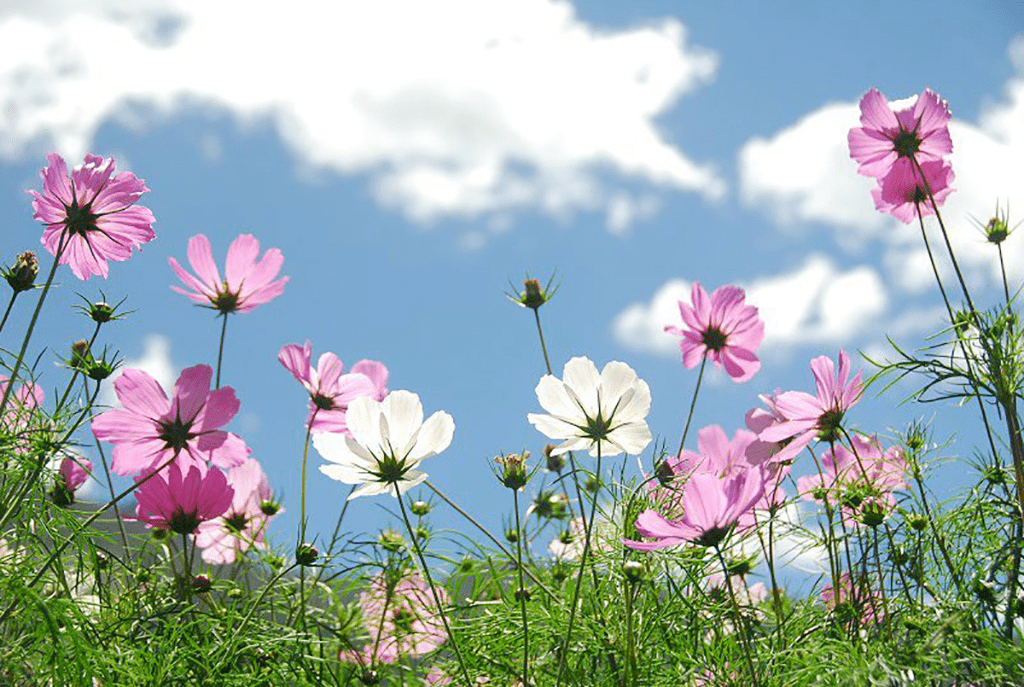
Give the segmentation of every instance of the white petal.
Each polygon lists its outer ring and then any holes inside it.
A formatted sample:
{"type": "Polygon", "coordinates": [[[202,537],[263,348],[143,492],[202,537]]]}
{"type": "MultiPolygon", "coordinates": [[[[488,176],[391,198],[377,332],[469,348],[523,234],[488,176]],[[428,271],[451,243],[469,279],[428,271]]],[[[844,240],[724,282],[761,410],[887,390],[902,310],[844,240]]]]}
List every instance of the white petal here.
{"type": "Polygon", "coordinates": [[[638,380],[633,388],[634,394],[628,399],[623,399],[614,415],[614,424],[635,422],[644,420],[650,411],[651,399],[649,387],[643,380],[638,380]]]}
{"type": "Polygon", "coordinates": [[[536,392],[540,405],[553,416],[579,424],[583,424],[586,420],[583,411],[567,391],[562,381],[551,375],[544,375],[536,387],[536,392]]]}
{"type": "Polygon", "coordinates": [[[581,433],[580,429],[562,420],[546,414],[540,414],[530,413],[527,417],[529,422],[534,425],[537,430],[552,439],[566,439],[579,437],[581,433]]]}
{"type": "Polygon", "coordinates": [[[354,440],[364,447],[373,452],[378,452],[381,445],[380,426],[381,404],[370,397],[358,397],[351,402],[345,414],[346,424],[354,440]]]}
{"type": "Polygon", "coordinates": [[[382,413],[387,419],[387,430],[392,448],[398,456],[405,455],[416,433],[423,423],[423,409],[418,395],[408,391],[400,390],[391,392],[381,404],[382,413]]]}
{"type": "Polygon", "coordinates": [[[393,496],[397,487],[398,495],[404,494],[404,493],[425,481],[428,477],[427,473],[415,470],[411,470],[405,474],[404,478],[395,484],[389,486],[393,496]]]}
{"type": "Polygon", "coordinates": [[[343,434],[337,433],[319,433],[313,435],[312,442],[314,447],[321,456],[326,460],[337,463],[351,463],[353,459],[361,457],[353,454],[348,444],[351,440],[343,434]]]}
{"type": "Polygon", "coordinates": [[[563,367],[563,380],[579,400],[586,415],[592,418],[596,417],[598,411],[597,394],[600,377],[596,367],[592,361],[585,357],[574,357],[563,367]]]}
{"type": "Polygon", "coordinates": [[[362,496],[376,495],[388,491],[389,484],[375,481],[373,482],[368,482],[354,490],[348,498],[350,500],[362,496]]]}
{"type": "MultiPolygon", "coordinates": [[[[610,433],[608,440],[623,451],[635,455],[640,453],[652,440],[652,436],[646,422],[632,422],[619,427],[610,433]]],[[[607,455],[615,455],[621,451],[617,451],[613,453],[607,453],[607,455]]]]}
{"type": "Polygon", "coordinates": [[[367,475],[364,471],[358,469],[353,466],[335,464],[319,465],[319,470],[324,474],[330,478],[348,484],[360,484],[366,481],[367,475]]]}
{"type": "Polygon", "coordinates": [[[607,418],[611,416],[613,410],[624,394],[632,388],[637,379],[637,375],[631,367],[621,361],[613,361],[606,364],[601,373],[601,408],[603,417],[607,418]]]}
{"type": "Polygon", "coordinates": [[[437,454],[448,448],[452,440],[454,431],[454,422],[452,417],[444,411],[437,411],[431,415],[423,425],[409,454],[407,460],[418,462],[423,459],[437,454]]]}
{"type": "MultiPolygon", "coordinates": [[[[591,450],[595,444],[592,439],[581,437],[574,437],[564,442],[551,451],[553,455],[559,455],[570,451],[591,450]]],[[[596,456],[596,449],[591,454],[596,456]]]]}

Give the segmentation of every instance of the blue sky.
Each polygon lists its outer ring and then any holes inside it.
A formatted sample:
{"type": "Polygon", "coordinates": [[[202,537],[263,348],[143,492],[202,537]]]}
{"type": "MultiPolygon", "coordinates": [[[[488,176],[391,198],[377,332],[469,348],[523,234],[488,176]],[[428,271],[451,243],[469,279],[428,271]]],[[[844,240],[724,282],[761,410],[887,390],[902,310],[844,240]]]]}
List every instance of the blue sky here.
{"type": "MultiPolygon", "coordinates": [[[[1024,208],[1024,11],[1017,2],[933,3],[894,17],[891,4],[757,3],[474,1],[359,3],[267,3],[25,1],[0,8],[0,219],[5,229],[4,261],[40,242],[27,194],[51,149],[79,162],[86,151],[108,156],[146,180],[158,238],[128,262],[112,264],[110,278],[81,283],[65,270],[34,341],[49,346],[39,368],[50,390],[65,379],[54,363],[72,341],[88,334],[88,323],[68,313],[77,293],[127,300],[136,313],[106,330],[104,341],[173,382],[178,370],[215,359],[218,330],[214,316],[173,292],[168,256],[183,260],[188,237],[205,232],[221,265],[230,240],[243,231],[283,250],[289,283],[281,299],[229,321],[224,380],[236,389],[243,408],[232,426],[254,450],[289,509],[273,528],[278,542],[287,543],[296,527],[305,393],[275,359],[281,345],[312,340],[315,355],[331,349],[348,365],[368,357],[391,368],[391,388],[417,391],[427,411],[452,413],[457,428],[451,449],[424,464],[433,482],[495,529],[510,506],[489,471],[497,451],[540,450],[546,442],[525,420],[539,410],[533,390],[543,369],[530,314],[503,299],[509,280],[558,271],[560,292],[542,311],[556,372],[573,355],[628,362],[652,387],[651,431],[675,444],[696,375],[682,368],[673,338],[663,333],[690,282],[741,284],[769,323],[761,373],[744,386],[712,374],[696,411],[696,427],[719,422],[731,434],[761,392],[811,388],[808,359],[843,348],[879,351],[887,331],[911,346],[939,327],[941,310],[916,229],[877,214],[846,150],[846,131],[857,123],[857,100],[872,85],[895,101],[931,87],[952,104],[956,189],[944,212],[980,300],[995,304],[994,257],[969,222],[1001,204],[1024,208]]],[[[965,433],[952,453],[969,457],[976,439],[973,413],[963,408],[893,407],[905,389],[882,399],[866,398],[851,417],[861,430],[884,433],[912,417],[939,414],[939,435],[965,433]]],[[[312,469],[309,481],[311,531],[329,534],[346,489],[312,469]]],[[[380,497],[353,502],[347,526],[372,533],[386,526],[394,500],[380,497]]],[[[1007,243],[1008,268],[1019,284],[1024,248],[1007,243]]],[[[10,349],[29,308],[25,302],[0,345],[10,349]]],[[[452,514],[439,507],[434,523],[466,529],[452,514]]]]}

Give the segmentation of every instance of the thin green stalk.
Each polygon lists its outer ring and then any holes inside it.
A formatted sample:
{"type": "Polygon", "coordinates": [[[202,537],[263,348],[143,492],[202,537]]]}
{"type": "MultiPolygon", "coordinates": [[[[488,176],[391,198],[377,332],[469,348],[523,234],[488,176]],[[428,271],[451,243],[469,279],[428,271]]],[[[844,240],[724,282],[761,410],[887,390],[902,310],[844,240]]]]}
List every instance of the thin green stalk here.
{"type": "Polygon", "coordinates": [[[220,389],[220,384],[221,373],[224,345],[226,330],[226,326],[228,319],[228,313],[222,313],[221,316],[223,320],[219,342],[215,384],[215,389],[220,389]]]}
{"type": "MultiPolygon", "coordinates": [[[[471,515],[452,501],[442,492],[430,482],[427,481],[423,483],[443,500],[448,505],[461,515],[485,535],[507,556],[510,561],[515,562],[517,558],[477,520],[471,515]]],[[[546,593],[553,600],[557,600],[556,594],[540,580],[534,574],[528,567],[524,571],[526,575],[546,593]]]]}
{"type": "MultiPolygon", "coordinates": [[[[113,506],[124,549],[124,555],[129,565],[131,565],[130,549],[127,537],[119,507],[116,504],[113,506]]],[[[108,465],[102,445],[100,441],[94,437],[95,445],[100,456],[111,499],[115,497],[114,487],[111,479],[108,465]]],[[[98,387],[100,382],[97,382],[98,387]]]]}
{"type": "Polygon", "coordinates": [[[524,583],[522,556],[522,540],[525,535],[521,527],[518,503],[518,489],[512,489],[516,520],[517,540],[517,566],[519,582],[519,588],[516,596],[519,598],[523,628],[524,640],[522,680],[524,684],[530,684],[529,677],[529,636],[526,606],[526,591],[524,583]]]}
{"type": "Polygon", "coordinates": [[[13,308],[13,306],[17,297],[22,291],[13,291],[12,295],[9,302],[4,314],[2,320],[0,320],[0,333],[3,329],[13,308]]]}
{"type": "MultiPolygon", "coordinates": [[[[1003,251],[1001,242],[997,246],[999,260],[1005,297],[1007,306],[1009,307],[1011,302],[1006,271],[1003,251]]],[[[0,324],[0,328],[2,328],[2,324],[0,324]]]]}
{"type": "Polygon", "coordinates": [[[632,681],[632,687],[639,687],[639,683],[638,670],[636,658],[636,646],[633,621],[634,605],[634,598],[635,586],[633,582],[624,580],[626,603],[627,641],[627,660],[632,681]]]}
{"type": "Polygon", "coordinates": [[[539,339],[545,363],[548,374],[553,374],[545,341],[539,316],[539,308],[534,308],[535,318],[539,339]]]}
{"type": "Polygon", "coordinates": [[[456,639],[449,624],[443,605],[423,554],[417,537],[409,519],[403,499],[399,493],[398,499],[402,516],[419,561],[429,585],[443,623],[453,648],[466,685],[471,685],[472,683],[456,639]]]}
{"type": "MultiPolygon", "coordinates": [[[[330,558],[333,554],[335,545],[337,541],[340,529],[350,503],[349,497],[359,485],[352,485],[349,490],[343,502],[343,505],[339,513],[325,558],[330,558]]],[[[325,565],[318,568],[316,576],[311,584],[314,590],[318,585],[327,566],[325,565]]]]}
{"type": "Polygon", "coordinates": [[[61,238],[49,273],[30,321],[14,366],[11,371],[0,405],[0,417],[6,408],[17,378],[44,302],[52,284],[61,256],[66,245],[66,231],[61,238]]]}
{"type": "Polygon", "coordinates": [[[718,558],[722,567],[728,592],[733,604],[736,615],[737,630],[741,638],[741,642],[753,685],[753,687],[758,687],[758,681],[748,641],[746,620],[742,614],[732,586],[729,571],[719,545],[717,543],[714,548],[718,558]]]}
{"type": "MultiPolygon", "coordinates": [[[[73,369],[72,377],[55,407],[54,414],[56,415],[63,407],[72,389],[77,378],[80,373],[80,369],[76,365],[73,369]]],[[[97,322],[92,335],[87,345],[87,349],[91,354],[92,347],[98,335],[101,323],[97,322]]]]}
{"type": "MultiPolygon", "coordinates": [[[[570,616],[565,638],[562,644],[559,659],[556,681],[556,687],[560,685],[565,667],[568,650],[575,618],[582,581],[590,548],[593,522],[596,515],[597,491],[592,498],[591,516],[585,523],[585,540],[584,547],[581,557],[580,567],[576,577],[576,582],[572,602],[570,606],[570,616]]],[[[596,473],[599,479],[601,474],[602,444],[598,440],[597,445],[597,468],[596,473]]]]}
{"type": "MultiPolygon", "coordinates": [[[[306,543],[306,483],[308,454],[312,427],[320,408],[316,408],[308,423],[304,446],[301,468],[300,511],[300,527],[298,540],[296,544],[296,550],[306,543]]],[[[300,621],[304,630],[306,619],[306,604],[305,565],[300,567],[300,621]]]]}
{"type": "Polygon", "coordinates": [[[698,376],[683,432],[677,455],[682,453],[692,420],[697,399],[701,386],[703,376],[707,360],[706,355],[702,360],[698,376]]]}

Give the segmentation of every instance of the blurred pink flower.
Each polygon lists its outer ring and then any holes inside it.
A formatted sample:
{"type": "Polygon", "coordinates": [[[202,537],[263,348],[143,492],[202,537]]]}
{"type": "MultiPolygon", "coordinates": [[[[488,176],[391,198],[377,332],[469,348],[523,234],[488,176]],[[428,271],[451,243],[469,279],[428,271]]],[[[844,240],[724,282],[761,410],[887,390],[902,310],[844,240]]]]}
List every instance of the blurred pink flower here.
{"type": "Polygon", "coordinates": [[[948,104],[930,89],[925,89],[912,106],[895,112],[878,89],[873,88],[864,95],[860,103],[862,127],[852,128],[848,134],[850,156],[859,163],[858,173],[880,179],[888,175],[897,161],[912,162],[940,161],[953,150],[948,128],[951,117],[948,104]]]}
{"type": "Polygon", "coordinates": [[[273,492],[259,462],[248,457],[242,464],[231,468],[227,472],[227,483],[233,490],[234,494],[229,508],[220,517],[200,523],[195,543],[202,549],[202,559],[208,563],[227,564],[234,562],[237,554],[246,552],[251,548],[263,548],[266,531],[270,519],[283,511],[274,500],[273,492]]]}
{"type": "Polygon", "coordinates": [[[182,468],[194,465],[204,472],[207,462],[225,468],[241,465],[250,451],[237,435],[218,429],[231,421],[239,409],[239,403],[231,386],[210,392],[212,369],[206,365],[198,365],[182,371],[175,385],[173,400],[169,400],[158,382],[146,372],[136,369],[126,370],[114,383],[115,393],[123,407],[106,411],[92,420],[92,430],[97,439],[114,444],[111,468],[118,475],[128,475],[163,463],[173,455],[182,468]]]}
{"type": "Polygon", "coordinates": [[[305,424],[314,432],[331,432],[349,434],[345,415],[350,403],[357,398],[366,396],[381,402],[387,394],[388,370],[381,362],[364,360],[354,365],[350,374],[342,374],[345,366],[333,352],[321,354],[316,370],[311,367],[312,344],[307,341],[305,345],[289,344],[280,349],[278,359],[304,387],[310,395],[310,411],[305,424]]]}
{"type": "Polygon", "coordinates": [[[832,360],[826,356],[820,356],[812,360],[810,365],[816,381],[817,397],[804,392],[791,391],[778,394],[774,400],[775,410],[784,420],[773,424],[762,430],[758,436],[762,441],[777,442],[792,440],[774,455],[773,460],[779,462],[792,460],[815,438],[826,441],[836,441],[839,437],[839,430],[845,412],[859,401],[862,390],[861,371],[849,380],[850,360],[845,351],[839,350],[838,372],[832,360]]]}
{"type": "Polygon", "coordinates": [[[752,522],[751,511],[757,502],[763,497],[764,489],[763,476],[760,469],[743,471],[731,476],[721,476],[706,472],[698,472],[691,475],[682,486],[682,517],[673,521],[668,520],[656,510],[649,509],[641,513],[637,518],[635,526],[640,535],[657,540],[652,542],[641,542],[624,540],[625,545],[636,550],[650,550],[675,545],[689,541],[704,546],[717,546],[743,520],[741,527],[752,522]]]}
{"type": "Polygon", "coordinates": [[[168,261],[179,278],[190,290],[175,286],[170,288],[198,303],[224,314],[235,312],[246,312],[281,295],[289,277],[276,279],[283,263],[283,256],[278,248],[270,248],[257,263],[260,245],[257,239],[249,234],[240,234],[228,248],[225,273],[223,281],[214,260],[210,243],[205,235],[197,234],[188,240],[188,258],[195,275],[182,268],[175,258],[169,256],[168,261]]]}
{"type": "Polygon", "coordinates": [[[901,159],[896,162],[890,171],[871,192],[877,209],[881,212],[890,214],[905,223],[911,223],[915,218],[936,214],[928,193],[930,189],[936,205],[942,205],[944,201],[954,189],[950,185],[954,178],[952,167],[948,162],[934,161],[920,163],[920,170],[909,160],[901,159]]]}
{"type": "MultiPolygon", "coordinates": [[[[31,381],[25,381],[12,393],[8,408],[4,411],[3,422],[8,429],[24,429],[28,427],[33,416],[44,401],[44,388],[31,381]]],[[[0,375],[0,397],[6,392],[9,381],[8,376],[0,375]]]]}
{"type": "Polygon", "coordinates": [[[83,281],[94,275],[108,276],[107,260],[124,261],[131,257],[131,251],[156,237],[153,228],[154,216],[148,208],[135,204],[147,189],[144,182],[129,172],[114,173],[115,161],[88,154],[83,165],[68,173],[66,163],[60,155],[52,153],[47,157],[49,165],[41,171],[43,193],[32,190],[34,218],[46,225],[41,242],[51,254],[56,255],[61,244],[60,264],[69,264],[73,273],[83,281]]]}
{"type": "Polygon", "coordinates": [[[443,686],[452,684],[452,679],[447,673],[437,666],[432,666],[425,678],[425,683],[426,687],[443,687],[443,686]]]}
{"type": "Polygon", "coordinates": [[[688,368],[693,368],[706,356],[720,369],[724,367],[729,376],[736,382],[748,381],[761,367],[755,352],[764,337],[764,323],[759,317],[757,307],[745,304],[745,292],[736,286],[722,286],[715,290],[710,297],[698,282],[694,282],[691,291],[692,306],[679,300],[679,309],[686,330],[667,324],[664,331],[683,337],[680,343],[683,365],[688,368]]]}
{"type": "Polygon", "coordinates": [[[223,472],[217,469],[209,469],[204,475],[197,466],[190,466],[184,478],[177,463],[172,463],[166,471],[146,479],[153,472],[149,469],[135,478],[136,483],[142,483],[135,492],[138,505],[136,511],[137,519],[153,527],[172,531],[179,534],[193,534],[201,523],[216,518],[225,512],[231,505],[233,493],[223,472]]]}
{"type": "MultiPolygon", "coordinates": [[[[446,642],[447,634],[433,598],[430,586],[417,571],[409,569],[396,575],[393,571],[383,571],[371,579],[368,590],[359,596],[364,626],[369,634],[367,644],[360,650],[343,650],[339,656],[341,661],[362,665],[394,662],[402,658],[417,658],[434,651],[446,642]]],[[[437,590],[442,603],[448,603],[447,593],[440,586],[437,590]]]]}
{"type": "Polygon", "coordinates": [[[872,624],[879,623],[884,617],[882,596],[880,592],[867,590],[861,585],[852,583],[850,573],[845,571],[840,574],[838,582],[838,594],[831,584],[826,584],[822,591],[820,597],[828,610],[845,609],[852,614],[841,616],[842,620],[857,619],[863,624],[872,624]]]}

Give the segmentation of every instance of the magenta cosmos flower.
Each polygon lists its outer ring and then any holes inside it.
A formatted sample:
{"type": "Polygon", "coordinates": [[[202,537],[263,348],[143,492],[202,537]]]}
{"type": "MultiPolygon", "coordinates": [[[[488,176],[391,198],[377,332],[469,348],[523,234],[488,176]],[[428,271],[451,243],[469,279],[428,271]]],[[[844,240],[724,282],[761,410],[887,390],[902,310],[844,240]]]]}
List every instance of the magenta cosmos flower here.
{"type": "Polygon", "coordinates": [[[63,507],[69,506],[75,502],[75,493],[87,480],[93,468],[92,462],[78,455],[66,454],[59,461],[54,486],[50,492],[50,498],[57,505],[63,507]]]}
{"type": "Polygon", "coordinates": [[[227,470],[227,482],[234,492],[230,505],[221,516],[200,524],[197,534],[196,543],[202,550],[202,559],[208,563],[227,564],[234,562],[237,554],[246,552],[251,548],[263,548],[266,531],[270,518],[284,511],[275,501],[267,478],[258,461],[248,457],[243,463],[227,470]]]}
{"type": "Polygon", "coordinates": [[[758,315],[758,308],[745,304],[745,293],[741,288],[733,286],[723,286],[715,290],[710,298],[699,282],[694,282],[691,292],[692,306],[680,301],[679,308],[682,319],[687,329],[666,325],[665,331],[682,337],[680,347],[684,367],[693,368],[705,357],[709,359],[720,369],[724,367],[729,376],[736,382],[748,381],[761,367],[755,352],[764,337],[764,324],[758,315]]]}
{"type": "Polygon", "coordinates": [[[895,112],[878,89],[871,89],[860,101],[862,127],[849,130],[848,139],[851,157],[859,163],[858,173],[877,178],[887,177],[897,160],[924,162],[941,160],[953,150],[948,128],[951,115],[947,104],[929,89],[925,89],[912,106],[895,112]]]}
{"type": "Polygon", "coordinates": [[[813,396],[804,392],[791,391],[778,394],[774,401],[775,411],[784,419],[760,431],[759,438],[767,442],[781,442],[792,439],[772,457],[777,462],[791,460],[815,438],[833,443],[840,438],[840,428],[845,412],[858,401],[863,390],[860,371],[850,380],[850,361],[846,352],[840,349],[838,357],[838,371],[832,360],[824,355],[811,360],[810,365],[816,381],[817,395],[813,396]]]}
{"type": "Polygon", "coordinates": [[[350,403],[357,398],[367,396],[376,401],[382,401],[387,395],[388,370],[381,362],[365,360],[356,363],[349,374],[343,374],[344,366],[340,359],[332,352],[321,354],[316,370],[311,367],[312,346],[308,340],[305,345],[289,344],[280,349],[278,359],[306,389],[310,396],[310,410],[306,423],[312,432],[331,432],[348,434],[345,415],[350,403]]]}
{"type": "Polygon", "coordinates": [[[128,172],[114,173],[114,159],[87,154],[83,165],[68,173],[66,163],[60,155],[53,153],[47,157],[49,165],[40,172],[44,183],[42,193],[32,190],[34,218],[46,225],[41,242],[52,255],[60,254],[60,264],[69,264],[73,273],[83,281],[94,275],[108,276],[107,260],[122,261],[129,259],[133,250],[155,238],[153,228],[154,216],[149,209],[136,203],[148,189],[143,181],[128,172]]]}
{"type": "Polygon", "coordinates": [[[136,482],[141,484],[136,491],[137,509],[137,519],[155,528],[169,530],[179,534],[193,534],[201,523],[219,517],[230,507],[234,491],[228,484],[224,473],[217,469],[210,469],[204,473],[195,465],[189,466],[187,474],[183,476],[177,463],[172,463],[166,471],[150,477],[152,470],[134,478],[136,482]]]}
{"type": "Polygon", "coordinates": [[[206,365],[197,365],[183,371],[175,384],[173,397],[170,401],[159,383],[143,370],[127,369],[114,383],[115,392],[123,408],[107,410],[92,421],[92,430],[97,439],[114,444],[111,468],[116,474],[127,475],[155,467],[174,456],[184,469],[193,464],[205,471],[207,462],[226,468],[241,464],[250,452],[240,437],[220,429],[234,417],[239,408],[239,403],[231,386],[210,392],[212,369],[206,365]]]}
{"type": "Polygon", "coordinates": [[[235,312],[247,312],[258,306],[269,302],[281,294],[290,277],[277,278],[284,259],[278,248],[270,248],[258,261],[260,245],[257,239],[249,234],[241,234],[229,245],[223,281],[213,258],[210,242],[204,234],[198,234],[190,238],[188,245],[188,260],[195,274],[189,273],[171,256],[168,261],[175,273],[190,290],[174,286],[170,288],[198,303],[224,314],[235,312]]]}
{"type": "Polygon", "coordinates": [[[893,216],[905,223],[909,223],[920,217],[935,214],[932,198],[935,206],[940,206],[954,189],[950,186],[955,176],[951,166],[948,162],[932,161],[920,163],[920,169],[911,161],[902,159],[896,162],[890,171],[871,192],[876,207],[879,211],[893,216]]]}
{"type": "Polygon", "coordinates": [[[753,520],[748,517],[764,493],[764,482],[761,469],[744,471],[725,477],[706,472],[698,472],[689,476],[683,486],[681,502],[683,513],[681,518],[671,521],[656,510],[649,509],[638,515],[635,526],[639,534],[656,541],[650,542],[623,541],[628,547],[638,550],[651,550],[693,541],[702,546],[718,546],[737,525],[744,526],[753,520]]]}

